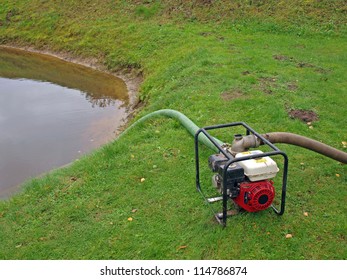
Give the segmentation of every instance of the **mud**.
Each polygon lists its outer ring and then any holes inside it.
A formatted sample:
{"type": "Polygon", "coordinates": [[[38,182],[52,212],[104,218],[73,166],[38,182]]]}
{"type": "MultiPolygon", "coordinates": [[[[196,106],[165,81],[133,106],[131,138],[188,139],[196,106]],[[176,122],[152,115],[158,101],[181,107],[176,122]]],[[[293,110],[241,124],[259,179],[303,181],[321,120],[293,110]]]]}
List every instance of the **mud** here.
{"type": "Polygon", "coordinates": [[[318,121],[319,119],[318,114],[311,110],[293,109],[288,112],[289,117],[294,119],[298,119],[306,123],[311,122],[318,121]]]}

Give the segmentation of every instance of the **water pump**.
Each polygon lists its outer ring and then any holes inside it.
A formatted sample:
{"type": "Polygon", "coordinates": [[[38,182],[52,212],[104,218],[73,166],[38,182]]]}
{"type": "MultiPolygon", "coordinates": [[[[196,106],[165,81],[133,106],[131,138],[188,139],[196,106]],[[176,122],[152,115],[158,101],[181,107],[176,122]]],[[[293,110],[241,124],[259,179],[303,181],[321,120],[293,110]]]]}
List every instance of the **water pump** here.
{"type": "MultiPolygon", "coordinates": [[[[271,206],[275,196],[275,190],[273,181],[269,179],[274,178],[279,170],[274,160],[267,156],[259,158],[242,161],[230,165],[226,171],[227,177],[225,182],[228,196],[230,198],[241,208],[249,212],[255,212],[266,209],[271,206]]],[[[210,169],[217,174],[212,176],[212,182],[216,189],[222,194],[223,192],[223,175],[225,164],[228,160],[223,154],[219,153],[220,154],[211,155],[208,161],[210,169]]],[[[258,155],[263,154],[263,152],[259,150],[244,152],[236,154],[235,158],[241,158],[244,156],[257,154],[258,155]]]]}
{"type": "Polygon", "coordinates": [[[196,168],[196,180],[197,188],[208,203],[223,201],[223,211],[218,213],[213,210],[215,217],[222,225],[226,225],[226,221],[227,217],[240,211],[255,212],[261,211],[271,207],[278,215],[282,215],[284,212],[286,188],[288,161],[286,154],[280,150],[261,135],[255,131],[245,123],[228,123],[230,124],[219,125],[202,128],[195,134],[196,168]],[[209,169],[213,172],[212,179],[212,184],[215,188],[222,196],[207,198],[202,189],[200,181],[200,170],[198,141],[201,136],[205,137],[214,145],[215,149],[218,153],[210,155],[208,159],[208,163],[209,169]],[[246,128],[245,135],[245,140],[241,134],[235,135],[234,145],[226,144],[221,142],[209,134],[209,130],[231,127],[242,126],[246,128]],[[274,179],[279,171],[278,165],[270,156],[281,155],[284,161],[282,175],[281,200],[280,211],[273,205],[276,193],[273,179],[274,179]],[[258,139],[271,148],[271,151],[265,152],[258,150],[252,150],[240,148],[239,142],[248,141],[251,136],[255,142],[258,139]],[[228,203],[234,205],[237,211],[229,210],[228,203]]]}
{"type": "Polygon", "coordinates": [[[230,201],[237,208],[250,212],[255,212],[271,208],[279,215],[284,214],[288,166],[288,158],[286,154],[273,144],[278,143],[289,144],[308,149],[345,164],[347,163],[347,153],[334,148],[318,141],[299,135],[287,132],[272,132],[260,135],[244,122],[237,122],[200,128],[181,112],[169,109],[162,109],[146,115],[135,122],[122,133],[118,138],[119,139],[140,123],[157,116],[163,116],[175,119],[192,135],[194,135],[195,145],[196,179],[196,187],[210,206],[215,202],[222,201],[222,212],[217,212],[211,208],[218,222],[225,226],[227,217],[235,212],[229,208],[230,201]],[[221,196],[208,198],[200,181],[200,163],[199,142],[216,153],[209,157],[208,164],[213,173],[212,180],[213,184],[221,196]],[[208,131],[220,129],[234,128],[239,126],[246,130],[244,134],[236,134],[231,144],[225,143],[210,135],[208,131]],[[279,156],[284,159],[279,169],[273,158],[279,156]],[[268,151],[250,150],[260,146],[267,147],[268,151]],[[282,183],[278,182],[279,173],[281,173],[282,183]]]}

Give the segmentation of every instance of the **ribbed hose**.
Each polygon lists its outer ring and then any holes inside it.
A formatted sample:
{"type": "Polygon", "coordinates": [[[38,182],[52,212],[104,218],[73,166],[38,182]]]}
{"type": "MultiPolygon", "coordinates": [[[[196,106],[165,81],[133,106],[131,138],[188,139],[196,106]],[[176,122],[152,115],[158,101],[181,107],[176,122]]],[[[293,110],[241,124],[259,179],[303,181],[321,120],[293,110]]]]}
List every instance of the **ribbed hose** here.
{"type": "Polygon", "coordinates": [[[263,135],[264,137],[272,143],[284,143],[299,146],[316,152],[345,164],[347,163],[347,153],[343,152],[325,144],[315,140],[299,135],[291,133],[283,132],[274,132],[272,133],[267,133],[263,135]]]}
{"type": "MultiPolygon", "coordinates": [[[[170,109],[163,109],[148,114],[141,118],[135,122],[124,131],[119,137],[120,137],[125,134],[134,127],[138,125],[140,123],[142,123],[153,117],[164,116],[174,119],[180,122],[183,127],[185,127],[188,132],[194,137],[196,133],[200,128],[187,117],[185,115],[178,111],[170,109]]],[[[204,144],[204,145],[213,150],[216,151],[218,150],[204,134],[200,134],[198,139],[200,143],[204,144]]],[[[217,141],[222,146],[223,142],[215,138],[213,139],[217,141]]]]}

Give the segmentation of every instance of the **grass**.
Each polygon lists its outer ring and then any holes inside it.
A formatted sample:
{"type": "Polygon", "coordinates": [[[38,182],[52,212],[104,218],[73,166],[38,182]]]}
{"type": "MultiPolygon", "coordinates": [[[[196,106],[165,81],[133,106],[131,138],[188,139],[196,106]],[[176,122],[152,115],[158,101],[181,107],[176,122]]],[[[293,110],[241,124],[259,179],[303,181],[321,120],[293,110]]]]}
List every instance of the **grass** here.
{"type": "MultiPolygon", "coordinates": [[[[138,96],[144,106],[135,119],[155,110],[165,108],[175,109],[184,113],[200,126],[243,120],[261,133],[272,131],[286,131],[305,135],[346,151],[342,144],[347,138],[345,129],[346,113],[346,15],[342,1],[205,1],[185,2],[175,5],[170,1],[70,1],[63,5],[57,2],[33,0],[28,7],[27,1],[5,1],[0,10],[0,43],[69,53],[77,57],[96,58],[113,71],[122,70],[144,77],[138,96]],[[320,116],[311,129],[306,123],[287,117],[290,109],[312,110],[320,116]]],[[[195,189],[194,143],[192,137],[174,120],[158,118],[141,125],[124,136],[76,162],[71,166],[25,183],[23,191],[0,204],[0,259],[346,259],[346,166],[308,151],[285,145],[279,145],[289,156],[289,178],[285,216],[278,217],[270,210],[254,213],[244,213],[230,219],[225,230],[216,224],[209,209],[195,189]],[[293,238],[285,237],[289,232],[293,238]]],[[[202,167],[204,184],[209,185],[211,174],[207,167],[202,167]]],[[[229,141],[233,133],[217,135],[224,141],[229,141]]],[[[206,158],[212,153],[202,146],[202,156],[206,158]]]]}

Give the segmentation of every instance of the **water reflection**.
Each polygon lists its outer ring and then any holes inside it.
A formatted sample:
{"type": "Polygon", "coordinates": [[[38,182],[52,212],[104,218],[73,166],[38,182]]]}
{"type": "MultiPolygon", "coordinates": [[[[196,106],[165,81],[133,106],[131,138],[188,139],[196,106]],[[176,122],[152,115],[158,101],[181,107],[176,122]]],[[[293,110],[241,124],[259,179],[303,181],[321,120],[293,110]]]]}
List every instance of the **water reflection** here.
{"type": "Polygon", "coordinates": [[[23,78],[40,81],[45,81],[65,87],[73,89],[77,89],[85,93],[87,100],[95,106],[105,107],[114,105],[114,100],[121,100],[126,106],[128,102],[128,94],[126,86],[124,82],[110,74],[105,73],[80,65],[64,61],[54,57],[0,46],[0,77],[15,79],[19,79],[23,78]]]}
{"type": "Polygon", "coordinates": [[[64,62],[58,59],[47,56],[42,56],[11,49],[0,48],[0,82],[0,198],[8,196],[16,190],[15,186],[27,179],[68,163],[114,138],[116,129],[125,121],[128,98],[125,83],[111,75],[105,74],[82,66],[64,62]]]}

